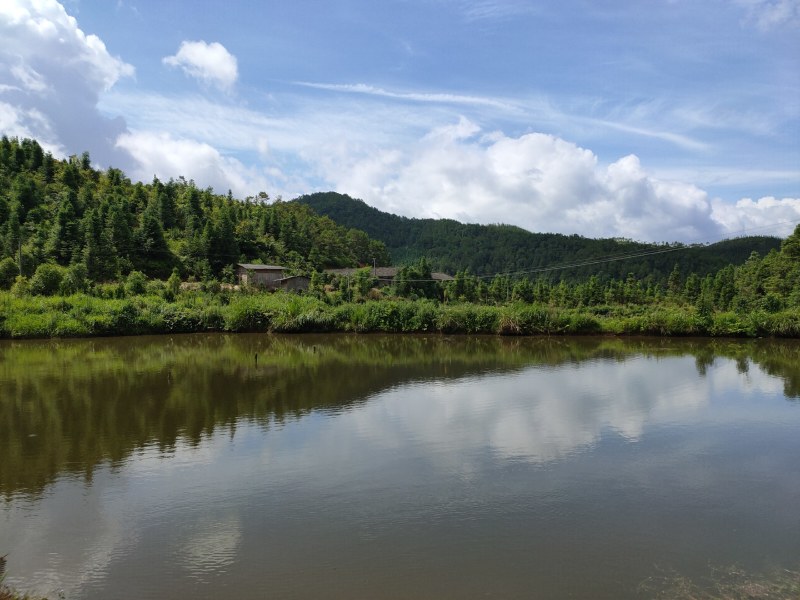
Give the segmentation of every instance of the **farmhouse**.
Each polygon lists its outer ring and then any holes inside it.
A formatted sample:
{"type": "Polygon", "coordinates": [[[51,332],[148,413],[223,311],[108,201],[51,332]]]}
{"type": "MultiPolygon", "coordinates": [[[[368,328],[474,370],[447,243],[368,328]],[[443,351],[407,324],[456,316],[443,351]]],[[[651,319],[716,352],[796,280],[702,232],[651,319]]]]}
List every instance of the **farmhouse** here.
{"type": "Polygon", "coordinates": [[[239,280],[242,285],[249,285],[275,288],[279,287],[278,281],[283,278],[283,274],[286,269],[285,267],[273,265],[251,264],[237,264],[236,274],[239,280]]]}

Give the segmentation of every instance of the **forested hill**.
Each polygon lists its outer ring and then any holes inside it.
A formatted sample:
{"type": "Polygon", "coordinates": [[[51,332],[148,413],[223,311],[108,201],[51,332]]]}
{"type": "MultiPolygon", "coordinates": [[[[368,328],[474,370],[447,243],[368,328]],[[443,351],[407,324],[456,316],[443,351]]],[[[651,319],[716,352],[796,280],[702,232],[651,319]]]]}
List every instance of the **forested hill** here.
{"type": "Polygon", "coordinates": [[[683,275],[693,272],[701,276],[714,273],[728,265],[744,263],[754,250],[764,257],[771,250],[780,248],[781,239],[771,237],[742,237],[704,246],[659,245],[612,239],[592,239],[574,235],[530,232],[515,226],[463,224],[449,219],[417,219],[398,216],[380,211],[359,200],[332,191],[302,196],[296,200],[345,227],[357,227],[371,237],[385,243],[395,264],[411,263],[421,257],[427,258],[433,269],[453,273],[467,268],[475,275],[492,275],[497,273],[520,272],[532,277],[543,276],[551,280],[582,280],[594,275],[604,279],[612,278],[623,279],[631,272],[638,279],[648,278],[664,282],[677,264],[683,275]],[[611,257],[634,256],[624,260],[605,260],[611,257]],[[584,265],[571,268],[561,268],[569,265],[584,265]]]}
{"type": "Polygon", "coordinates": [[[181,277],[232,279],[232,265],[238,262],[280,263],[293,272],[307,273],[327,267],[348,267],[363,264],[388,264],[389,256],[384,244],[368,238],[364,232],[341,226],[298,203],[270,201],[266,193],[242,201],[201,188],[184,179],[133,184],[122,171],[112,168],[102,171],[92,168],[89,154],[58,161],[35,141],[4,137],[0,141],[0,287],[9,287],[22,264],[22,275],[31,276],[40,265],[51,263],[84,270],[90,282],[117,281],[135,269],[153,277],[167,277],[175,268],[181,277]]]}

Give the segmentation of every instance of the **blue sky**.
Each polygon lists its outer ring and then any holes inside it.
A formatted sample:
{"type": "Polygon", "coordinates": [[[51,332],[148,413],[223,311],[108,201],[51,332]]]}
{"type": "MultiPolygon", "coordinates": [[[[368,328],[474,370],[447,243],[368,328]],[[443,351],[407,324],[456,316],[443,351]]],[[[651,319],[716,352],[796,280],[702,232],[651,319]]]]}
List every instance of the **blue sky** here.
{"type": "Polygon", "coordinates": [[[97,167],[117,166],[141,181],[182,176],[242,198],[263,191],[286,199],[312,191],[335,190],[357,197],[380,209],[409,216],[454,218],[466,222],[517,224],[530,230],[663,241],[706,242],[744,233],[787,235],[800,220],[800,0],[686,0],[533,2],[517,0],[250,1],[50,0],[4,0],[0,6],[0,130],[3,134],[35,137],[60,157],[89,150],[97,167]]]}

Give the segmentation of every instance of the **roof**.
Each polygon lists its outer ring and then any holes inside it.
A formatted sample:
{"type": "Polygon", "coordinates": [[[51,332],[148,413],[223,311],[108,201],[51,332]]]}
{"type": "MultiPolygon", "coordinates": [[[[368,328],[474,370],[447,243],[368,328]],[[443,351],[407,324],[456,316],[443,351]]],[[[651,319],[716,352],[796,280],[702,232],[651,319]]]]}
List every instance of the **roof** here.
{"type": "Polygon", "coordinates": [[[279,270],[281,271],[286,270],[286,267],[273,265],[253,264],[245,263],[241,263],[237,265],[237,266],[249,271],[272,271],[279,270]]]}
{"type": "Polygon", "coordinates": [[[325,269],[324,272],[335,275],[346,276],[354,275],[357,272],[365,268],[369,268],[370,273],[380,278],[392,278],[397,274],[398,268],[396,267],[379,267],[375,268],[369,267],[363,267],[361,268],[349,268],[329,269],[325,269]]]}
{"type": "MultiPolygon", "coordinates": [[[[370,273],[379,278],[384,278],[393,279],[397,274],[399,268],[395,267],[379,267],[374,269],[370,267],[370,273]]],[[[339,269],[325,269],[324,272],[334,275],[347,276],[354,275],[361,268],[341,268],[339,269]]],[[[455,279],[447,274],[439,272],[431,272],[431,279],[439,281],[447,281],[455,279]]]]}
{"type": "Polygon", "coordinates": [[[439,272],[432,272],[431,274],[431,278],[435,280],[444,281],[450,281],[455,279],[454,277],[448,274],[439,272]]]}

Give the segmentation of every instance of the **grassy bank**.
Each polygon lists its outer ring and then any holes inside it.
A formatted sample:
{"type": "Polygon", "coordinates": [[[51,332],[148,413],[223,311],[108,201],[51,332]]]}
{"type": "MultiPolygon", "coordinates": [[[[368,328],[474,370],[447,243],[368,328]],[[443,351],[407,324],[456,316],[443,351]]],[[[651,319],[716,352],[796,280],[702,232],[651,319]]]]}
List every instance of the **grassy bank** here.
{"type": "Polygon", "coordinates": [[[329,304],[312,296],[278,293],[245,294],[198,291],[182,292],[170,301],[158,295],[140,295],[118,299],[103,298],[81,294],[61,297],[19,296],[0,291],[0,338],[79,337],[204,332],[336,332],[447,333],[513,335],[573,335],[591,334],[734,337],[800,337],[800,310],[701,313],[693,306],[654,305],[650,306],[605,306],[585,308],[562,308],[541,304],[516,303],[503,305],[448,304],[427,300],[376,300],[357,303],[329,304]]]}

